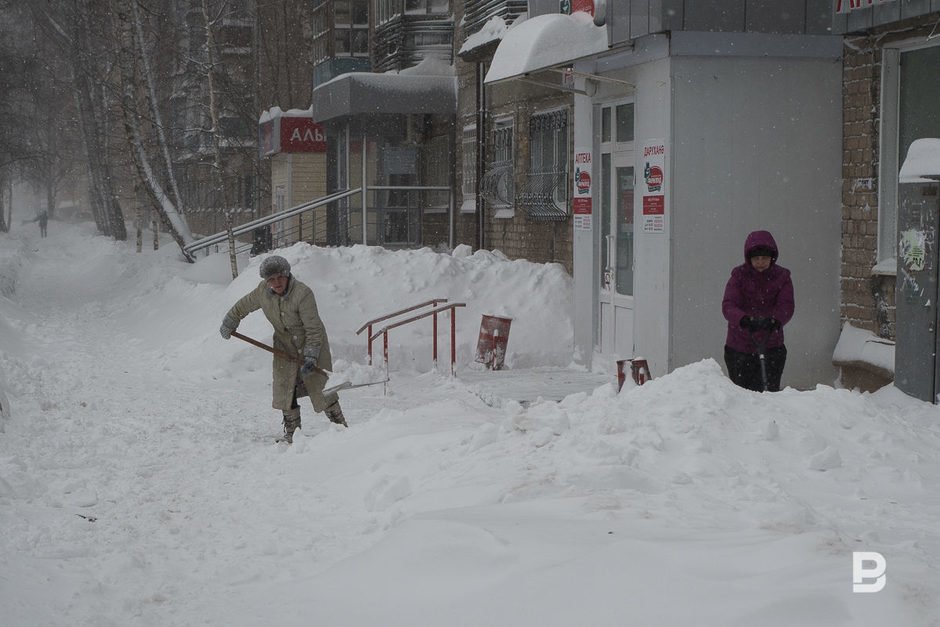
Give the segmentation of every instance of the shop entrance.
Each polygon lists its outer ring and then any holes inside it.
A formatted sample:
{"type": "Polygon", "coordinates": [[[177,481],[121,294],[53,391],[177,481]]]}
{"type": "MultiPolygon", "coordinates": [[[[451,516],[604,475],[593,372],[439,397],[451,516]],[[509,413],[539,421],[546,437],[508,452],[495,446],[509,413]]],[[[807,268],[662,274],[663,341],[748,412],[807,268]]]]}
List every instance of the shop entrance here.
{"type": "Polygon", "coordinates": [[[623,102],[601,106],[601,168],[599,185],[600,199],[599,228],[600,232],[599,253],[596,261],[600,283],[596,348],[600,353],[621,358],[634,357],[634,146],[634,106],[632,102],[623,102]]]}

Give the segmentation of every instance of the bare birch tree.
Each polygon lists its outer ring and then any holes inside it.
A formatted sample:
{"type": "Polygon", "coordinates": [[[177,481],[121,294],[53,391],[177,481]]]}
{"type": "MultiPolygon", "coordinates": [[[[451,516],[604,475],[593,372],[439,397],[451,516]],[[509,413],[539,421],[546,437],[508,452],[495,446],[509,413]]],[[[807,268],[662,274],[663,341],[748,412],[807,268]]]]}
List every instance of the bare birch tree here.
{"type": "MultiPolygon", "coordinates": [[[[138,85],[147,84],[147,80],[140,80],[139,69],[144,65],[140,58],[146,53],[136,45],[135,27],[126,0],[112,0],[113,13],[117,19],[118,63],[122,83],[121,101],[125,133],[137,174],[163,225],[177,243],[187,261],[194,261],[184,247],[193,240],[188,226],[157,176],[147,150],[138,103],[139,97],[138,85]]],[[[144,88],[144,97],[148,102],[147,108],[151,111],[156,110],[156,103],[149,102],[151,92],[144,88]]]]}

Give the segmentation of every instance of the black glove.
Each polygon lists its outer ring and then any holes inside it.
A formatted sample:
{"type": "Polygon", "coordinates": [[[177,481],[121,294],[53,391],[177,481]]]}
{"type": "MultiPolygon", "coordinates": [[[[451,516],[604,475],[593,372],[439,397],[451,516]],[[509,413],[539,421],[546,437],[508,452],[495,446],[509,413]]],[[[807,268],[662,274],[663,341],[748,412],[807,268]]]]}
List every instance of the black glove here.
{"type": "Polygon", "coordinates": [[[740,322],[740,326],[752,332],[759,331],[772,331],[779,328],[780,324],[776,319],[771,318],[744,316],[740,322]]]}
{"type": "Polygon", "coordinates": [[[316,370],[320,351],[319,346],[306,346],[304,349],[304,363],[300,370],[302,375],[308,375],[316,370]]]}
{"type": "Polygon", "coordinates": [[[230,339],[231,333],[237,329],[239,321],[227,313],[220,328],[220,334],[225,339],[230,339]]]}
{"type": "Polygon", "coordinates": [[[756,318],[755,320],[756,326],[757,324],[756,330],[772,331],[779,327],[779,323],[776,319],[772,318],[756,318]]]}
{"type": "Polygon", "coordinates": [[[317,365],[317,359],[314,357],[308,356],[304,358],[304,362],[300,370],[303,375],[308,375],[316,369],[317,365]]]}
{"type": "Polygon", "coordinates": [[[759,330],[759,321],[760,319],[749,316],[745,316],[741,318],[739,325],[744,329],[752,332],[759,330]]]}

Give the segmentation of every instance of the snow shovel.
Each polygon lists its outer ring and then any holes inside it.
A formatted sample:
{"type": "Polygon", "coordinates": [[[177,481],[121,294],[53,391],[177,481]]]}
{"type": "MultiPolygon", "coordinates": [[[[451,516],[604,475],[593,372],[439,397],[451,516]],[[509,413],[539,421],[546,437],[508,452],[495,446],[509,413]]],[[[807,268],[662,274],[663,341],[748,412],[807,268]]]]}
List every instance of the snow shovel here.
{"type": "MultiPolygon", "coordinates": [[[[233,331],[231,335],[248,343],[263,349],[281,357],[297,363],[303,364],[304,360],[298,356],[291,355],[267,345],[243,334],[233,331]]],[[[326,394],[343,390],[356,388],[379,384],[387,383],[389,379],[385,380],[355,384],[349,381],[324,389],[322,394],[326,394]]],[[[318,367],[314,367],[314,370],[328,376],[333,373],[318,367]]]]}
{"type": "Polygon", "coordinates": [[[386,378],[384,380],[353,384],[351,381],[347,381],[323,390],[323,394],[327,394],[344,390],[357,388],[386,383],[390,380],[386,378]]]}
{"type": "Polygon", "coordinates": [[[756,349],[758,354],[760,365],[762,388],[762,392],[769,392],[769,387],[766,365],[765,346],[766,342],[758,342],[755,338],[753,331],[749,331],[750,338],[756,349]]]}
{"type": "MultiPolygon", "coordinates": [[[[274,348],[268,345],[249,337],[235,331],[232,331],[231,335],[246,342],[280,357],[300,364],[304,364],[304,359],[298,356],[292,355],[283,351],[274,348]]],[[[314,366],[314,371],[318,372],[328,377],[333,373],[318,367],[314,366]]]]}

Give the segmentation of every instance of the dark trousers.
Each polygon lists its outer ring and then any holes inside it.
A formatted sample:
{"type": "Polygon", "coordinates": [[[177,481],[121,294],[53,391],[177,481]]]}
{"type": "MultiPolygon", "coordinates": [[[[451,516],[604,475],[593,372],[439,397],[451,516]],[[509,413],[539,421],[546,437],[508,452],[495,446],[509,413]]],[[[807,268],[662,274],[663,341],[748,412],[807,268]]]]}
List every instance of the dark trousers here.
{"type": "MultiPolygon", "coordinates": [[[[724,356],[729,376],[736,385],[751,390],[760,392],[764,390],[761,371],[760,359],[757,353],[746,353],[737,351],[725,346],[724,356]]],[[[780,390],[780,383],[786,360],[787,352],[785,345],[775,348],[767,349],[765,353],[765,363],[767,378],[767,391],[775,392],[780,390]]]]}

